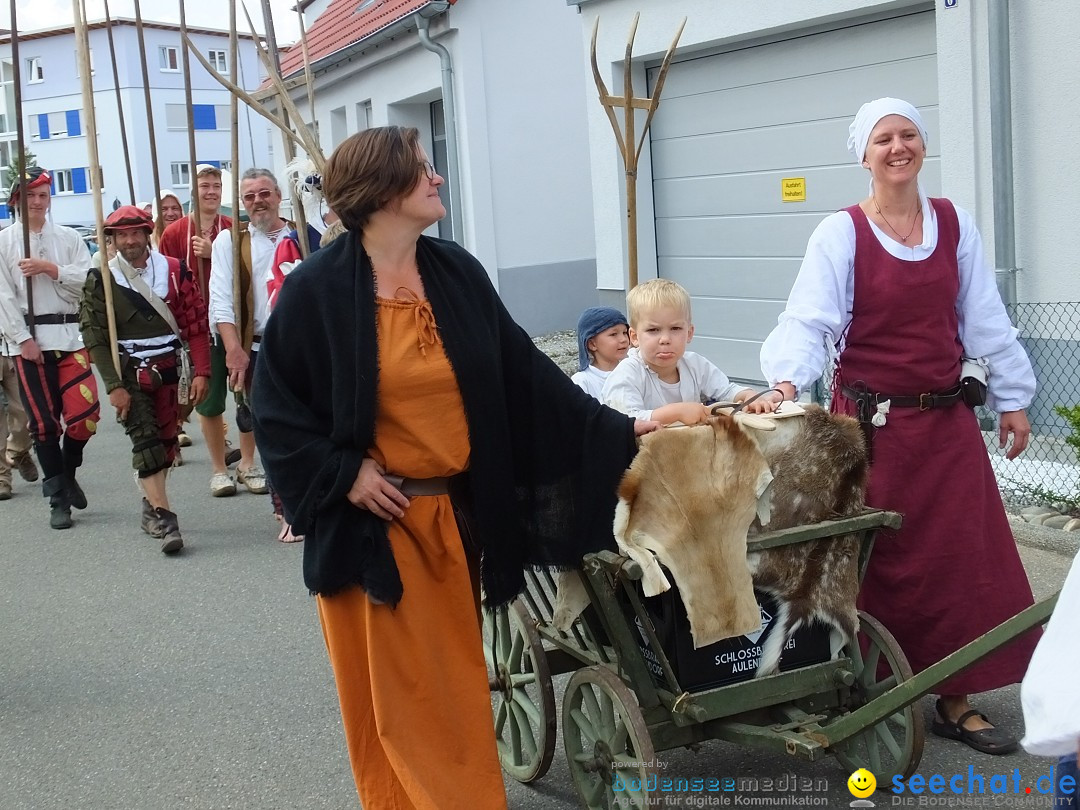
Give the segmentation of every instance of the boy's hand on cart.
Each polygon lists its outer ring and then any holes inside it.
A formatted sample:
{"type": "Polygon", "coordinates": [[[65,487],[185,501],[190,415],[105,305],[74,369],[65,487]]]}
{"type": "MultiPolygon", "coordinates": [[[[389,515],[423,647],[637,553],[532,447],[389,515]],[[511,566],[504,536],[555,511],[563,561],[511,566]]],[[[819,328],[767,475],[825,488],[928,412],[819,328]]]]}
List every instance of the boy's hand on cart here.
{"type": "Polygon", "coordinates": [[[370,511],[378,517],[387,521],[403,517],[404,511],[409,505],[409,499],[384,478],[384,471],[372,458],[365,458],[362,462],[355,481],[346,497],[356,507],[370,511]]]}
{"type": "Polygon", "coordinates": [[[1007,446],[1009,434],[1012,434],[1012,442],[1006,454],[1007,459],[1016,459],[1027,447],[1031,432],[1030,425],[1024,409],[1010,412],[1003,412],[1000,417],[999,434],[999,448],[1003,449],[1007,446]]]}

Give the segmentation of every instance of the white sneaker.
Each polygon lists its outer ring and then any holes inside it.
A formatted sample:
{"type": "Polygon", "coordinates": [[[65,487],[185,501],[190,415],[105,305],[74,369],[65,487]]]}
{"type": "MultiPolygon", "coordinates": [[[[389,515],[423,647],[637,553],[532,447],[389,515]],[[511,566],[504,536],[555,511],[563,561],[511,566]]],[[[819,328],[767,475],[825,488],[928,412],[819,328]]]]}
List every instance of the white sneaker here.
{"type": "Polygon", "coordinates": [[[236,494],[236,486],[231,476],[227,473],[216,473],[211,477],[210,487],[211,495],[215,497],[224,497],[231,496],[236,494]]]}
{"type": "Polygon", "coordinates": [[[266,494],[268,491],[265,474],[257,465],[253,465],[245,470],[243,470],[237,467],[236,474],[236,478],[239,483],[243,483],[252,494],[266,494]]]}

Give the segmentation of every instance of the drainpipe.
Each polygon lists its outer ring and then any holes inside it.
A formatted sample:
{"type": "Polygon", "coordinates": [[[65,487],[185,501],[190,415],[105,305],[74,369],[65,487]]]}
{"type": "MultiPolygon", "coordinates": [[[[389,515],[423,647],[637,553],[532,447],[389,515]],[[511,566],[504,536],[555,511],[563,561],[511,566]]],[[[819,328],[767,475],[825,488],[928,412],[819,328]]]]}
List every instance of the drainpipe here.
{"type": "MultiPolygon", "coordinates": [[[[455,240],[463,244],[464,240],[461,217],[459,170],[455,98],[453,83],[453,67],[450,53],[446,47],[430,38],[428,17],[420,14],[417,21],[419,39],[424,48],[439,55],[442,69],[442,89],[444,120],[447,142],[448,181],[450,189],[450,214],[452,228],[455,240]]],[[[449,3],[437,4],[449,8],[449,3]]]]}
{"type": "Polygon", "coordinates": [[[1010,58],[1009,0],[997,0],[988,4],[989,74],[992,159],[996,278],[999,291],[1006,306],[1016,304],[1016,262],[1014,184],[1010,58]]]}

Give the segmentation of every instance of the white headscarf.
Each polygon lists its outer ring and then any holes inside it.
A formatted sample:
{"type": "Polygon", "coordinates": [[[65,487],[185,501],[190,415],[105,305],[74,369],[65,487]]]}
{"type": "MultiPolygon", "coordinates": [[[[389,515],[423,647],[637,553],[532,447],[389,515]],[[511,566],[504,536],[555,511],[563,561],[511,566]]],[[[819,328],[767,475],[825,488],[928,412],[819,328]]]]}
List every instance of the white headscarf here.
{"type": "Polygon", "coordinates": [[[854,156],[857,163],[861,164],[864,158],[867,144],[874,127],[883,118],[889,115],[900,115],[910,120],[918,129],[925,148],[928,142],[928,135],[920,114],[914,106],[904,100],[888,97],[884,97],[863,104],[850,125],[847,146],[854,156]]]}

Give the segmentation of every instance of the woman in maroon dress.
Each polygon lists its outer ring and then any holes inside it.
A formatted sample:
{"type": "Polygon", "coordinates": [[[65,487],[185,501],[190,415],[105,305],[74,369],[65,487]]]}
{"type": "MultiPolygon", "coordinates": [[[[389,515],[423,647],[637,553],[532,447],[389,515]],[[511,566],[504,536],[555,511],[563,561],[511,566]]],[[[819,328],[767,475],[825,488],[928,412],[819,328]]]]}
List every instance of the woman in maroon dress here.
{"type": "MultiPolygon", "coordinates": [[[[1010,460],[1024,451],[1031,431],[1025,412],[1034,395],[1035,378],[983,258],[981,239],[971,216],[945,199],[929,199],[917,182],[926,152],[927,133],[917,110],[907,102],[886,98],[864,104],[850,127],[849,149],[871,176],[870,197],[823,220],[812,236],[785,311],[761,350],[765,377],[792,399],[821,375],[830,345],[840,350],[832,408],[868,420],[877,413],[880,426],[870,427],[872,461],[867,503],[904,514],[903,528],[876,544],[860,595],[860,607],[883,622],[897,639],[917,673],[1033,603],[1032,594],[1011,533],[975,414],[959,397],[961,358],[976,358],[989,375],[987,404],[1001,414],[999,439],[1010,460]]],[[[1002,754],[1016,750],[1016,737],[994,726],[970,704],[967,696],[1021,681],[1038,636],[1036,630],[941,684],[932,731],[987,753],[1002,754]]]]}

